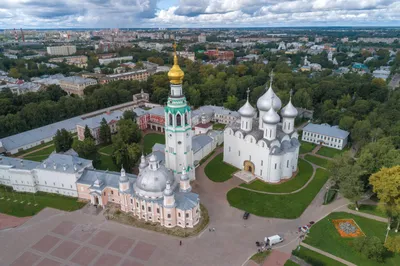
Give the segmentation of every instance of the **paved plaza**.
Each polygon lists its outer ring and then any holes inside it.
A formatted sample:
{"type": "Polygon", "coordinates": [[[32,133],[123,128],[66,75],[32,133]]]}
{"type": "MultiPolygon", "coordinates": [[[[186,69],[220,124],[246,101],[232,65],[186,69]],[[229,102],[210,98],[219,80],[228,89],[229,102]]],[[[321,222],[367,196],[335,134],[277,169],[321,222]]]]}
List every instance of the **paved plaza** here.
{"type": "Polygon", "coordinates": [[[185,266],[189,265],[198,266],[206,265],[211,266],[242,266],[251,255],[258,251],[254,241],[262,241],[265,236],[280,234],[284,236],[285,241],[276,247],[279,251],[290,254],[291,250],[298,245],[298,226],[307,223],[311,220],[316,221],[345,203],[342,199],[328,205],[322,205],[325,190],[321,191],[299,219],[292,220],[265,218],[252,215],[246,221],[242,219],[243,211],[230,207],[226,199],[226,192],[244,182],[238,178],[234,178],[222,183],[214,183],[204,176],[204,164],[196,169],[197,180],[193,184],[193,190],[200,195],[201,201],[208,210],[210,218],[209,228],[215,228],[215,231],[205,230],[197,236],[182,240],[182,246],[179,245],[180,238],[166,235],[129,226],[106,220],[102,214],[91,214],[86,208],[70,213],[47,208],[42,211],[19,227],[0,230],[0,265],[46,266],[58,265],[67,266],[90,266],[94,265],[115,266],[126,266],[130,265],[139,266],[185,266]]]}

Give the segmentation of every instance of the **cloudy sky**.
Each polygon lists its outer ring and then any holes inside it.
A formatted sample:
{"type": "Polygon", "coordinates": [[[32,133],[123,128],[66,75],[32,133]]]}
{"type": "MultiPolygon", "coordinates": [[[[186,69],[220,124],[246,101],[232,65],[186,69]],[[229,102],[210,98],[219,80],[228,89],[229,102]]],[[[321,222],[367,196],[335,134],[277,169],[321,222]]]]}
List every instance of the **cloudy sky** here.
{"type": "Polygon", "coordinates": [[[377,26],[383,25],[394,26],[400,26],[400,0],[0,0],[0,28],[56,28],[85,27],[203,27],[235,27],[264,26],[377,26]]]}

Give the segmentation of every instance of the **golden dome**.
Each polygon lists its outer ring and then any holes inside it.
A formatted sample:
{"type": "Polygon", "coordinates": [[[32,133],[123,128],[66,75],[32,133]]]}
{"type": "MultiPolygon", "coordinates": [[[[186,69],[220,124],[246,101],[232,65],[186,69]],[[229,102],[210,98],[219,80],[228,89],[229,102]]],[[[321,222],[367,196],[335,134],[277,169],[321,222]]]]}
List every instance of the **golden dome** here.
{"type": "Polygon", "coordinates": [[[183,80],[184,76],[184,73],[179,66],[178,62],[178,58],[176,54],[176,44],[175,42],[173,46],[174,48],[174,64],[168,73],[168,77],[170,81],[170,83],[175,84],[181,84],[183,80]]]}

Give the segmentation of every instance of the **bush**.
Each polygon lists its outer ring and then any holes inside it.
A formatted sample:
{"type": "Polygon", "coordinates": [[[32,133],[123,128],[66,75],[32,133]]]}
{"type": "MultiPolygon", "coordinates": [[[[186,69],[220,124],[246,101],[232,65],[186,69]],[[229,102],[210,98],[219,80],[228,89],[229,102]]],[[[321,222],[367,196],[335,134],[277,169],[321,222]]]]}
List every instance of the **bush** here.
{"type": "Polygon", "coordinates": [[[307,262],[313,266],[325,266],[325,263],[316,259],[305,254],[302,254],[299,252],[300,251],[296,249],[292,251],[292,254],[302,259],[307,262]]]}
{"type": "Polygon", "coordinates": [[[371,237],[368,236],[364,237],[360,237],[353,240],[352,245],[355,250],[360,253],[366,256],[368,259],[373,260],[379,262],[383,262],[386,250],[382,242],[378,237],[374,236],[371,237]]]}
{"type": "Polygon", "coordinates": [[[325,194],[324,199],[324,205],[331,203],[336,197],[337,193],[337,190],[330,190],[332,189],[328,190],[325,194]],[[326,198],[326,203],[325,201],[326,198]]]}

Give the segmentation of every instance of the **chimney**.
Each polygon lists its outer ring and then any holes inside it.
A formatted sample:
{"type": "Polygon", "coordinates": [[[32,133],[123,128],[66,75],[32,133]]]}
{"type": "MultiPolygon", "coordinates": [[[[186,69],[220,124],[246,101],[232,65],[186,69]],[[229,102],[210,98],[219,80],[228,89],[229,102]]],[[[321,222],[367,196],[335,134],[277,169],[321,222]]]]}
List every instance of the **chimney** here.
{"type": "Polygon", "coordinates": [[[44,168],[48,167],[47,166],[46,162],[44,162],[43,165],[44,168]]]}
{"type": "Polygon", "coordinates": [[[66,171],[67,167],[65,163],[63,166],[63,170],[66,171]]]}
{"type": "Polygon", "coordinates": [[[74,170],[77,171],[77,166],[78,165],[74,164],[74,170]]]}
{"type": "Polygon", "coordinates": [[[53,163],[53,168],[56,169],[57,168],[56,163],[53,163]]]}

